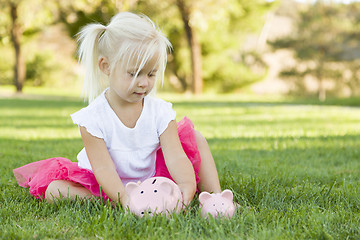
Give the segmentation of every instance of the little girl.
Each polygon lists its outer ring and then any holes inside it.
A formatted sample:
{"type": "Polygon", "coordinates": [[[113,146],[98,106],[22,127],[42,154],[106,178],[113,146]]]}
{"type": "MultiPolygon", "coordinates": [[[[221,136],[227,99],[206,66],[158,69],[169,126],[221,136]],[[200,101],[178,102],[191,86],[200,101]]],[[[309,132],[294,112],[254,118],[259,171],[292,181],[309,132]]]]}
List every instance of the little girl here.
{"type": "Polygon", "coordinates": [[[13,170],[20,187],[30,187],[30,193],[37,198],[44,198],[50,202],[63,196],[71,199],[80,198],[101,197],[115,201],[120,201],[123,206],[127,206],[129,200],[124,188],[125,183],[142,181],[153,176],[168,177],[177,183],[183,195],[184,204],[189,204],[197,190],[217,193],[221,191],[216,167],[208,145],[204,137],[195,130],[191,121],[185,118],[178,123],[175,122],[176,113],[172,108],[172,104],[151,96],[155,91],[157,81],[163,81],[167,58],[167,50],[172,47],[168,40],[147,16],[124,12],[116,15],[106,27],[100,24],[88,24],[79,34],[79,58],[85,69],[84,91],[89,101],[88,106],[71,115],[73,122],[79,126],[84,147],[77,157],[78,163],[62,158],[54,158],[35,162],[13,170]]]}

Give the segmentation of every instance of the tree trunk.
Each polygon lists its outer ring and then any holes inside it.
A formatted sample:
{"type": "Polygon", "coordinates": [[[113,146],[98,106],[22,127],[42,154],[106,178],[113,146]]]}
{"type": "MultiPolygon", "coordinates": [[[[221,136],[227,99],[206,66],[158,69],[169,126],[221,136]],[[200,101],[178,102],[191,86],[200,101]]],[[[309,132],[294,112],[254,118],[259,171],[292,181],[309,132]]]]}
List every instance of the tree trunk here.
{"type": "Polygon", "coordinates": [[[22,92],[26,74],[26,66],[22,55],[21,48],[21,42],[20,42],[22,34],[22,30],[20,25],[18,22],[18,17],[17,12],[18,4],[13,2],[10,2],[10,12],[12,20],[11,33],[11,37],[15,52],[14,78],[14,83],[16,87],[17,92],[22,92]]]}
{"type": "Polygon", "coordinates": [[[178,82],[180,83],[181,87],[181,91],[187,91],[188,87],[188,81],[186,81],[186,74],[180,74],[180,64],[176,61],[177,57],[177,51],[173,51],[172,53],[174,60],[168,63],[168,64],[173,70],[175,76],[178,82]]]}
{"type": "Polygon", "coordinates": [[[326,88],[325,90],[324,82],[322,78],[318,79],[319,86],[318,91],[318,97],[321,102],[322,102],[326,100],[326,88]]]}
{"type": "Polygon", "coordinates": [[[187,38],[191,53],[192,73],[192,85],[193,89],[192,89],[194,94],[201,94],[203,89],[202,68],[202,63],[201,48],[196,32],[192,27],[189,22],[190,22],[190,11],[189,7],[185,4],[184,0],[177,0],[177,5],[181,14],[187,38]]]}
{"type": "Polygon", "coordinates": [[[318,82],[318,99],[322,102],[326,100],[326,91],[325,84],[323,76],[322,72],[323,73],[325,71],[323,66],[324,66],[322,61],[319,61],[319,62],[316,73],[318,82]]]}

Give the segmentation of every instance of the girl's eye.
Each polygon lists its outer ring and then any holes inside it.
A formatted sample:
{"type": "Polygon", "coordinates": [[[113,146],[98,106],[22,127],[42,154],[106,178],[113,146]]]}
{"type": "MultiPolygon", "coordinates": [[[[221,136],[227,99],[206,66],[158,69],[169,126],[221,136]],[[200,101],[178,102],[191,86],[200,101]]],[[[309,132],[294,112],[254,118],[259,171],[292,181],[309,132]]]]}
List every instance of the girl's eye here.
{"type": "Polygon", "coordinates": [[[150,73],[149,72],[148,77],[155,77],[157,75],[154,73],[150,73]]]}
{"type": "Polygon", "coordinates": [[[129,76],[131,77],[135,77],[136,76],[136,72],[128,72],[129,76]]]}

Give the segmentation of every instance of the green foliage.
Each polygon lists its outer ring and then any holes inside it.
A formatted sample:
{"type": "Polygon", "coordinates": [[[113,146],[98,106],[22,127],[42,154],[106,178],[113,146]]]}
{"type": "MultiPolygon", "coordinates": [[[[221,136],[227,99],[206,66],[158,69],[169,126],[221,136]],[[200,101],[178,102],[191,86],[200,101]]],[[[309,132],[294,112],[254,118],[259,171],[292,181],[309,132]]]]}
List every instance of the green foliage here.
{"type": "Polygon", "coordinates": [[[49,52],[45,53],[36,53],[33,57],[32,59],[28,59],[26,66],[26,81],[27,83],[32,85],[33,86],[42,86],[50,79],[51,79],[52,72],[56,70],[56,65],[54,62],[52,54],[49,52]]]}
{"type": "Polygon", "coordinates": [[[258,63],[261,63],[261,68],[266,70],[266,65],[259,59],[262,59],[252,53],[245,53],[241,52],[242,44],[245,37],[248,33],[256,32],[263,26],[265,14],[274,7],[274,4],[262,1],[237,1],[219,1],[215,4],[201,8],[202,16],[206,25],[202,30],[200,23],[201,42],[202,46],[204,78],[206,88],[216,88],[223,92],[228,92],[245,86],[260,80],[265,76],[265,70],[259,71],[253,71],[253,65],[243,61],[245,56],[251,55],[256,58],[258,63]]]}
{"type": "MultiPolygon", "coordinates": [[[[230,92],[260,80],[264,77],[266,73],[264,64],[260,63],[261,71],[252,71],[251,66],[247,65],[243,58],[236,60],[223,53],[221,54],[210,54],[204,58],[204,65],[208,66],[204,70],[204,78],[207,82],[207,89],[216,89],[222,92],[230,92]]],[[[253,57],[258,61],[261,62],[260,59],[256,58],[256,55],[248,54],[253,57]]],[[[255,62],[250,65],[255,66],[255,62]]]]}
{"type": "Polygon", "coordinates": [[[260,57],[253,53],[245,53],[241,52],[242,42],[247,34],[258,31],[263,26],[265,14],[274,7],[274,4],[262,1],[220,1],[220,5],[218,4],[211,5],[211,14],[204,16],[207,26],[201,33],[201,37],[204,66],[204,79],[207,86],[211,88],[215,84],[216,88],[224,92],[228,92],[245,86],[265,78],[266,70],[266,64],[262,62],[260,57]],[[244,61],[244,58],[250,55],[256,59],[256,62],[249,63],[244,61]],[[262,71],[254,71],[253,68],[257,64],[261,65],[262,71]]]}
{"type": "MultiPolygon", "coordinates": [[[[264,72],[258,73],[253,71],[251,67],[245,64],[240,61],[242,53],[240,51],[243,40],[247,33],[259,30],[262,26],[264,22],[264,15],[276,4],[260,0],[254,1],[230,0],[231,1],[217,0],[204,0],[200,1],[185,1],[192,6],[191,23],[200,36],[204,64],[203,65],[204,77],[205,85],[209,88],[216,86],[221,91],[230,91],[257,81],[264,77],[264,72]],[[218,63],[220,58],[223,63],[218,63]]],[[[186,39],[183,25],[180,14],[177,8],[175,0],[164,1],[154,0],[144,1],[140,0],[133,3],[127,10],[144,13],[156,22],[163,30],[173,45],[174,49],[172,56],[169,61],[168,69],[181,83],[183,90],[190,86],[191,72],[191,68],[190,53],[186,39]]],[[[116,11],[116,5],[111,1],[98,1],[92,2],[84,0],[80,4],[72,3],[68,1],[63,1],[59,2],[60,16],[60,20],[66,24],[70,36],[74,36],[83,25],[90,22],[108,23],[109,19],[116,11]]]]}
{"type": "Polygon", "coordinates": [[[64,23],[67,29],[68,33],[71,38],[75,38],[75,36],[80,30],[84,26],[89,23],[99,23],[106,24],[110,21],[111,17],[115,15],[118,11],[114,2],[110,0],[99,1],[99,0],[94,1],[90,0],[84,0],[72,1],[66,0],[64,1],[57,1],[57,5],[59,13],[59,18],[60,22],[64,23]]]}
{"type": "Polygon", "coordinates": [[[6,85],[13,84],[13,63],[12,63],[14,59],[12,51],[13,50],[6,47],[1,46],[1,43],[0,45],[0,51],[2,56],[0,59],[0,84],[2,85],[6,85]]]}
{"type": "MultiPolygon", "coordinates": [[[[54,86],[58,87],[71,86],[78,84],[75,74],[72,69],[76,61],[68,62],[60,60],[54,56],[54,52],[49,50],[39,51],[33,44],[29,43],[23,46],[27,56],[26,67],[26,77],[25,86],[54,86]]],[[[0,52],[3,54],[0,60],[0,85],[9,85],[13,84],[13,60],[14,56],[13,50],[5,46],[3,47],[0,46],[0,52]]]]}
{"type": "Polygon", "coordinates": [[[15,1],[9,0],[1,0],[0,3],[1,10],[0,11],[0,43],[5,44],[9,44],[11,41],[10,36],[11,26],[12,24],[10,15],[9,4],[10,2],[14,2],[18,3],[18,24],[21,25],[21,29],[25,38],[23,40],[23,44],[30,40],[39,33],[46,27],[50,25],[54,22],[54,12],[55,6],[53,1],[35,0],[19,0],[15,1]]]}
{"type": "MultiPolygon", "coordinates": [[[[24,0],[2,0],[0,3],[1,10],[0,11],[0,45],[1,54],[6,59],[6,63],[0,62],[0,68],[4,73],[2,77],[0,77],[0,83],[4,84],[8,84],[12,83],[16,86],[18,91],[22,91],[23,83],[24,80],[21,73],[18,78],[16,72],[20,69],[25,69],[26,64],[30,68],[26,73],[27,77],[29,77],[28,82],[32,82],[36,85],[43,85],[45,80],[44,75],[49,75],[50,70],[48,62],[43,60],[38,56],[34,59],[30,59],[26,47],[29,43],[34,42],[37,36],[48,26],[54,23],[54,1],[32,0],[22,1],[24,0]],[[10,12],[12,3],[16,18],[12,19],[10,12]],[[17,53],[21,61],[15,61],[15,49],[17,49],[17,53]],[[14,53],[11,53],[7,50],[11,48],[14,53]],[[15,37],[10,34],[16,32],[15,37]]],[[[20,72],[25,73],[25,71],[20,72]]]]}
{"type": "MultiPolygon", "coordinates": [[[[247,33],[259,30],[262,26],[264,21],[263,16],[276,4],[260,0],[253,1],[235,0],[203,0],[199,1],[186,1],[192,8],[191,23],[200,37],[204,64],[203,66],[205,86],[209,89],[217,88],[221,91],[230,91],[259,80],[265,75],[264,71],[259,73],[246,63],[241,62],[242,53],[240,51],[244,37],[247,33]],[[217,65],[217,59],[221,59],[222,63],[217,65]]],[[[19,22],[23,27],[23,46],[32,41],[36,41],[36,36],[53,23],[60,22],[65,24],[69,36],[74,39],[80,28],[88,23],[95,22],[106,24],[119,10],[126,11],[142,12],[154,19],[168,36],[174,47],[174,51],[168,65],[168,75],[175,75],[181,84],[183,91],[191,86],[191,69],[190,52],[186,39],[183,24],[175,0],[162,1],[156,0],[145,1],[141,0],[111,1],[70,0],[58,1],[28,0],[30,1],[19,1],[19,22]]],[[[50,62],[44,61],[46,55],[40,54],[30,58],[26,54],[28,84],[43,85],[59,74],[51,73],[54,69],[50,62]]],[[[10,29],[11,23],[8,10],[7,3],[3,1],[0,17],[0,41],[7,47],[11,47],[10,29]]],[[[0,69],[7,73],[1,76],[0,82],[7,84],[12,82],[10,74],[12,70],[9,62],[1,63],[0,69]]],[[[67,65],[63,63],[58,66],[67,65]]]]}
{"type": "Polygon", "coordinates": [[[282,76],[289,77],[291,81],[295,83],[295,92],[306,93],[307,91],[304,80],[309,76],[316,78],[319,84],[319,96],[322,90],[325,95],[325,91],[333,92],[335,94],[341,94],[341,90],[346,88],[356,94],[358,90],[352,88],[359,83],[359,71],[352,71],[360,58],[360,45],[358,41],[359,35],[358,31],[359,21],[359,16],[355,10],[360,8],[360,3],[344,4],[339,4],[327,3],[323,1],[317,1],[314,5],[307,5],[306,9],[299,12],[298,20],[295,33],[290,36],[284,37],[270,43],[275,49],[286,48],[294,50],[295,56],[299,64],[282,72],[282,76]],[[323,81],[333,82],[333,88],[324,88],[323,81]],[[344,76],[344,72],[351,70],[351,76],[344,76]]]}
{"type": "Polygon", "coordinates": [[[68,116],[85,105],[69,98],[21,99],[0,99],[0,238],[5,239],[150,239],[357,239],[360,235],[359,223],[360,219],[360,161],[360,108],[349,108],[347,104],[359,107],[359,99],[331,100],[320,103],[316,100],[278,101],[268,101],[255,97],[250,100],[237,95],[217,95],[188,100],[182,95],[171,94],[165,98],[172,100],[179,120],[186,114],[192,119],[197,129],[207,137],[215,159],[222,187],[233,190],[235,199],[240,206],[235,216],[230,220],[204,219],[200,217],[197,200],[193,201],[190,210],[183,214],[175,214],[170,218],[161,217],[139,219],[124,212],[119,205],[113,206],[95,201],[71,202],[63,200],[51,205],[30,197],[28,190],[18,186],[11,170],[27,163],[51,157],[60,156],[75,160],[78,152],[83,146],[77,128],[68,116]]]}

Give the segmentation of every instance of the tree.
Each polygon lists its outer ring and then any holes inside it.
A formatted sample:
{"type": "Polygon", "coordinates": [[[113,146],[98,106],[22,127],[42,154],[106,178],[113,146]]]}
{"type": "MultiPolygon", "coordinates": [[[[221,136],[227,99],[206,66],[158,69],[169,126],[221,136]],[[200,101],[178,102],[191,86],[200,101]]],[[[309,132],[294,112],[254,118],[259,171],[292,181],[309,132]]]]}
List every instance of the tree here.
{"type": "MultiPolygon", "coordinates": [[[[214,86],[221,91],[226,92],[232,91],[235,89],[241,88],[260,80],[266,75],[267,66],[262,60],[260,54],[256,52],[243,49],[243,43],[248,34],[256,32],[262,28],[264,24],[266,14],[277,4],[265,1],[257,0],[250,1],[242,0],[208,0],[207,8],[202,10],[202,18],[203,18],[201,36],[203,60],[204,64],[204,79],[207,86],[214,86]]],[[[198,22],[202,19],[197,18],[198,22]]]]}
{"type": "Polygon", "coordinates": [[[12,46],[14,50],[14,80],[13,82],[17,92],[22,92],[24,86],[26,75],[26,59],[24,55],[23,46],[24,42],[28,39],[40,32],[43,27],[51,24],[52,20],[49,3],[42,0],[29,0],[25,1],[21,0],[0,0],[0,6],[3,8],[2,13],[7,13],[4,15],[9,17],[5,17],[1,23],[2,27],[6,29],[6,35],[9,35],[11,40],[12,46]]]}
{"type": "Polygon", "coordinates": [[[285,77],[294,81],[297,91],[306,91],[304,80],[308,75],[316,79],[318,87],[317,93],[319,100],[324,101],[328,91],[325,85],[326,82],[332,81],[336,87],[344,80],[343,74],[345,70],[351,68],[355,60],[360,58],[359,44],[358,40],[359,36],[358,29],[354,24],[359,16],[354,10],[354,7],[358,5],[354,3],[350,5],[336,4],[329,2],[318,1],[314,4],[309,6],[304,10],[299,12],[299,19],[296,28],[296,32],[291,36],[279,39],[270,43],[275,49],[286,48],[292,49],[298,62],[298,65],[284,71],[280,74],[285,77]]]}
{"type": "Polygon", "coordinates": [[[115,1],[109,0],[79,0],[75,2],[68,0],[61,1],[56,1],[59,17],[58,21],[65,24],[70,37],[74,38],[75,35],[79,32],[81,28],[87,24],[96,22],[106,24],[110,21],[112,16],[114,16],[117,12],[122,11],[134,10],[133,8],[136,4],[137,0],[125,0],[121,1],[119,0],[115,1]]]}
{"type": "Polygon", "coordinates": [[[241,62],[242,55],[240,49],[245,33],[261,28],[263,21],[262,16],[271,8],[272,4],[262,0],[247,1],[243,0],[201,0],[197,1],[183,0],[170,0],[166,1],[154,0],[140,0],[114,1],[108,0],[100,1],[80,0],[76,2],[66,0],[57,2],[60,10],[60,20],[67,26],[70,36],[74,36],[82,26],[90,22],[108,23],[112,15],[119,11],[127,10],[144,13],[156,22],[163,30],[174,46],[174,50],[169,60],[168,68],[179,81],[184,92],[191,86],[193,92],[197,94],[201,93],[206,83],[216,82],[216,84],[225,86],[221,90],[229,90],[252,82],[260,79],[261,74],[256,74],[251,71],[249,66],[241,62]],[[239,78],[239,68],[241,73],[239,78]],[[201,64],[205,61],[206,65],[201,64]]]}
{"type": "MultiPolygon", "coordinates": [[[[82,26],[90,22],[99,22],[105,24],[109,22],[112,15],[116,14],[117,11],[125,11],[139,9],[145,10],[146,11],[141,11],[147,13],[148,6],[152,4],[145,1],[140,4],[139,5],[137,0],[127,1],[118,1],[115,3],[109,0],[103,1],[91,1],[91,5],[87,0],[83,1],[84,5],[75,5],[68,1],[58,1],[58,4],[60,12],[60,21],[66,25],[70,35],[73,36],[79,31],[82,26]],[[68,20],[70,15],[76,16],[70,21],[68,20]]],[[[202,70],[201,63],[201,47],[197,37],[197,35],[190,23],[191,8],[187,5],[189,4],[183,0],[176,0],[176,3],[180,11],[189,45],[191,51],[193,83],[193,92],[197,94],[202,92],[202,79],[201,75],[202,70]]],[[[183,81],[183,87],[187,87],[185,81],[183,81]]],[[[148,16],[156,15],[153,11],[148,12],[153,13],[148,16]]]]}
{"type": "MultiPolygon", "coordinates": [[[[203,87],[210,87],[214,86],[221,91],[230,91],[261,79],[266,72],[256,73],[251,70],[251,67],[242,61],[245,55],[250,55],[241,51],[243,41],[246,35],[250,32],[254,32],[261,28],[264,22],[263,16],[276,4],[260,0],[249,1],[243,0],[203,0],[199,1],[179,0],[160,1],[156,0],[149,0],[145,1],[140,1],[137,9],[157,20],[162,26],[169,37],[174,47],[173,58],[169,63],[170,68],[176,76],[184,90],[189,86],[193,86],[193,92],[201,93],[203,87]]],[[[262,61],[254,55],[257,64],[262,61]]]]}
{"type": "Polygon", "coordinates": [[[21,1],[9,1],[7,2],[11,20],[11,24],[10,33],[13,47],[14,47],[15,56],[14,71],[14,83],[17,92],[21,92],[23,88],[24,80],[25,82],[26,70],[26,66],[22,52],[21,44],[21,40],[23,33],[23,27],[18,17],[19,6],[21,3],[21,1]]]}
{"type": "Polygon", "coordinates": [[[192,77],[193,93],[196,94],[201,94],[203,90],[202,67],[201,45],[200,44],[197,31],[195,30],[190,21],[191,15],[192,1],[180,0],[176,0],[176,3],[181,14],[181,17],[183,22],[186,35],[191,54],[192,77]]]}

